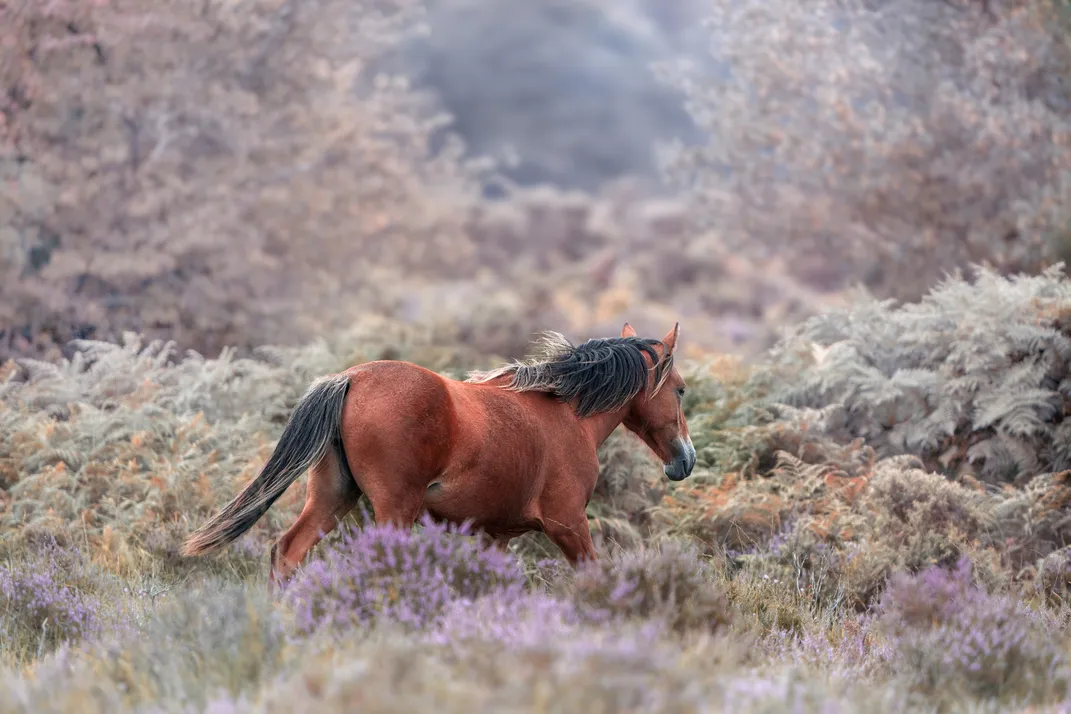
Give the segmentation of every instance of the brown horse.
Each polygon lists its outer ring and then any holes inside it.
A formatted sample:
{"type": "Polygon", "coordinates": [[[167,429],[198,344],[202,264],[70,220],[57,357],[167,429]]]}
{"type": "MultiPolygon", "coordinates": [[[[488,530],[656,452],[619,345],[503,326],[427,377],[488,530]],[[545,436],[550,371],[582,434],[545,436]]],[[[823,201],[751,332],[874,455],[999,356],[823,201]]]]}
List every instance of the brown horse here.
{"type": "Polygon", "coordinates": [[[663,462],[665,475],[676,482],[690,475],[696,460],[681,404],[685,384],[672,362],[679,335],[679,323],[661,340],[640,338],[626,322],[620,338],[592,339],[576,347],[554,332],[544,336],[542,357],[455,381],[409,362],[375,360],[317,380],[297,404],[269,461],[254,481],[186,541],[183,555],[201,554],[233,541],[253,525],[295,480],[311,467],[304,509],[295,523],[272,547],[270,585],[286,580],[314,546],[367,494],[377,521],[410,528],[426,512],[436,521],[467,522],[504,547],[510,539],[532,530],[544,531],[574,566],[583,558],[596,558],[585,512],[600,472],[596,449],[621,424],[641,438],[663,462]]]}

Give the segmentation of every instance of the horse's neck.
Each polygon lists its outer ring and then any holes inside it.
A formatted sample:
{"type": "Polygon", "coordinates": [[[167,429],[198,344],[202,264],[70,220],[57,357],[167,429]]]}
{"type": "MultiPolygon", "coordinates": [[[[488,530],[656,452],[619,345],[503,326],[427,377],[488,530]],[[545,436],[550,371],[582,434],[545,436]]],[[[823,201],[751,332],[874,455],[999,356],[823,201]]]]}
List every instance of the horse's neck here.
{"type": "Polygon", "coordinates": [[[609,436],[623,421],[627,412],[627,406],[618,410],[592,415],[580,420],[581,425],[598,448],[609,436]]]}

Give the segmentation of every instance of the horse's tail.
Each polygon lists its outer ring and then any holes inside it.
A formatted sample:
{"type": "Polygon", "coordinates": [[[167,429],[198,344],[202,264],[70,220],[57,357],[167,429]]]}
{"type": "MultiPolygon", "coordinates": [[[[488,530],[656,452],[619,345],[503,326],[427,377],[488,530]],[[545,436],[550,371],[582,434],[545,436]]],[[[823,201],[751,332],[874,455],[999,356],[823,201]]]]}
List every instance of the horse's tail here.
{"type": "Polygon", "coordinates": [[[340,373],[322,378],[313,383],[299,401],[292,413],[273,453],[259,475],[216,515],[191,535],[183,545],[182,555],[196,555],[212,551],[237,539],[261,517],[292,483],[322,458],[328,449],[338,444],[343,407],[350,383],[348,375],[340,373]]]}

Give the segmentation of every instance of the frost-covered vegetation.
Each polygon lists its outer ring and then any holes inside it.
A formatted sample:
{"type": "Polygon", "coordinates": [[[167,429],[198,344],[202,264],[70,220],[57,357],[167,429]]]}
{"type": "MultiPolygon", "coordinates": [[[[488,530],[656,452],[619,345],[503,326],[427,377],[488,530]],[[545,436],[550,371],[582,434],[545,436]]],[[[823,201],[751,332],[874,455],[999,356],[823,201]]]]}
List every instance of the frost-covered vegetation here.
{"type": "Polygon", "coordinates": [[[968,712],[1071,711],[1071,409],[1071,280],[1067,279],[1071,39],[1064,1],[551,0],[521,11],[512,0],[203,0],[0,1],[0,713],[318,711],[968,712]],[[240,540],[214,555],[183,558],[180,543],[263,467],[295,402],[314,377],[372,359],[407,359],[452,377],[520,356],[539,328],[581,337],[617,334],[626,319],[645,335],[681,320],[685,408],[699,463],[691,479],[671,484],[644,445],[621,429],[600,448],[601,476],[587,513],[601,559],[574,572],[546,537],[529,533],[504,553],[455,530],[424,523],[411,533],[378,526],[362,506],[324,541],[278,600],[267,596],[268,549],[302,508],[303,478],[240,540]],[[519,166],[489,164],[467,147],[511,154],[497,142],[528,135],[519,166]],[[667,182],[656,190],[620,171],[653,163],[658,153],[667,182]],[[689,140],[660,153],[649,139],[676,126],[689,140]],[[509,181],[549,175],[585,192],[509,181]],[[556,99],[530,93],[557,81],[556,99]],[[440,109],[465,105],[455,124],[440,109]]]}

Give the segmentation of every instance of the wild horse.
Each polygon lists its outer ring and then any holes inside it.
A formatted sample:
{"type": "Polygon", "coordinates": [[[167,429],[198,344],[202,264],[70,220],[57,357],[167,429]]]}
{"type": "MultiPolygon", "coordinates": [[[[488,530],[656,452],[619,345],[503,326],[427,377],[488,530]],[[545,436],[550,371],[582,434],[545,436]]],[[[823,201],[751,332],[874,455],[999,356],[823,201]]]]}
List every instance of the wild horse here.
{"type": "Polygon", "coordinates": [[[547,333],[542,340],[543,355],[458,381],[404,361],[372,361],[315,381],[296,406],[271,457],[258,476],[215,516],[189,537],[182,552],[187,555],[203,554],[235,540],[258,520],[295,480],[311,468],[304,508],[296,522],[271,548],[271,587],[288,579],[309,551],[367,494],[376,520],[410,528],[426,512],[437,521],[468,522],[503,547],[512,538],[533,530],[545,532],[575,567],[580,558],[596,558],[585,512],[600,472],[596,448],[621,424],[640,437],[663,462],[665,475],[676,482],[690,476],[696,460],[681,403],[686,387],[672,360],[679,339],[679,323],[661,340],[642,338],[626,323],[619,338],[592,339],[575,347],[558,333],[547,333]]]}

